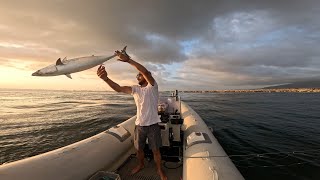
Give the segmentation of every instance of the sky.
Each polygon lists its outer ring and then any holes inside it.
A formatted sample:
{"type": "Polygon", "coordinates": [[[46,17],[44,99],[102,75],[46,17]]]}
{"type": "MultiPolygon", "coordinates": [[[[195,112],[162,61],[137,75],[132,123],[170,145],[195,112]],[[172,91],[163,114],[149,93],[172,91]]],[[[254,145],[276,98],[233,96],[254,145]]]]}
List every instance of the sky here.
{"type": "MultiPolygon", "coordinates": [[[[38,0],[25,1],[21,0],[0,0],[0,88],[29,89],[74,90],[111,90],[96,74],[97,67],[71,75],[74,79],[70,79],[65,76],[45,77],[30,76],[36,70],[55,63],[58,58],[74,58],[95,55],[112,55],[115,50],[120,50],[126,45],[128,54],[135,60],[143,65],[151,72],[158,83],[160,90],[207,90],[259,88],[267,86],[314,79],[320,79],[320,1],[314,0],[210,0],[206,1],[182,0],[141,0],[137,1],[129,0],[92,0],[88,1],[80,0],[52,0],[48,1],[38,0]]],[[[136,77],[137,72],[135,68],[126,63],[118,61],[114,58],[106,63],[106,68],[111,79],[123,86],[137,84],[136,77]]]]}

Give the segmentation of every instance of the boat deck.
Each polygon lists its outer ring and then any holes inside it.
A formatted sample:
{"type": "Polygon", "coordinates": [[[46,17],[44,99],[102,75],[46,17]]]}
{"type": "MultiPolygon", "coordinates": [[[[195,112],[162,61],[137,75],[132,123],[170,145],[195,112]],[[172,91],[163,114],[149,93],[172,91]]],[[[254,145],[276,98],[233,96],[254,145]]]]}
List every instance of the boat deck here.
{"type": "MultiPolygon", "coordinates": [[[[118,169],[117,173],[121,176],[121,180],[160,180],[160,178],[158,174],[157,173],[156,166],[153,160],[149,161],[145,160],[145,166],[142,170],[137,173],[133,175],[131,175],[131,170],[138,164],[138,160],[137,158],[133,156],[134,157],[130,157],[124,165],[118,169]]],[[[182,164],[178,162],[168,162],[162,161],[162,168],[164,172],[167,176],[169,180],[179,180],[182,175],[182,164]]]]}

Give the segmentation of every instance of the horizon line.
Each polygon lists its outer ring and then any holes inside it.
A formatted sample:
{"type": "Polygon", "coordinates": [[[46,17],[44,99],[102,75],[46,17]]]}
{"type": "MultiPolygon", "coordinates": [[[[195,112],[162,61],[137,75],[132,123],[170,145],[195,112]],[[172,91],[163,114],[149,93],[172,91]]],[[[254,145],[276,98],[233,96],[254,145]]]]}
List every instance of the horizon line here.
{"type": "MultiPolygon", "coordinates": [[[[213,90],[215,89],[209,90],[179,90],[177,91],[184,92],[212,92],[217,91],[215,92],[224,91],[245,91],[262,90],[266,91],[270,90],[275,89],[281,90],[279,89],[320,89],[320,87],[316,87],[314,88],[264,88],[246,89],[231,89],[213,90]]],[[[82,91],[99,92],[115,92],[117,91],[111,90],[81,90],[63,89],[37,89],[19,88],[0,88],[0,90],[22,90],[39,91],[82,91]]],[[[174,90],[159,90],[159,92],[172,92],[176,90],[174,90]]]]}

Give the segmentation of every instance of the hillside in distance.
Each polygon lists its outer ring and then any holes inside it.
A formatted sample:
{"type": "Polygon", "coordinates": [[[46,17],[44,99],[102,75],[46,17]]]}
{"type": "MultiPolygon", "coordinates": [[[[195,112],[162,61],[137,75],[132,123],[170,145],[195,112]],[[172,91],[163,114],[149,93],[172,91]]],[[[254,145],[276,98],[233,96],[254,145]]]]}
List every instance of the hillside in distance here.
{"type": "Polygon", "coordinates": [[[311,81],[307,81],[295,82],[282,85],[272,86],[265,87],[262,89],[280,89],[297,88],[320,88],[320,80],[309,80],[311,81]]]}

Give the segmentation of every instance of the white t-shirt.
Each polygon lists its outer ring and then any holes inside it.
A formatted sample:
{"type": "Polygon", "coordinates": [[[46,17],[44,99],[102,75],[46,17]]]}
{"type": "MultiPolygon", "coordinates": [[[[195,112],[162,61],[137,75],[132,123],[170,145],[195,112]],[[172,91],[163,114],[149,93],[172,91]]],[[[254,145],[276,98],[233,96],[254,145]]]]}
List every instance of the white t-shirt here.
{"type": "Polygon", "coordinates": [[[161,122],[161,121],[158,115],[158,108],[157,110],[158,102],[158,95],[159,97],[158,90],[158,86],[156,82],[154,82],[154,86],[152,86],[149,82],[146,87],[142,87],[137,85],[132,86],[132,94],[134,98],[137,108],[137,118],[135,122],[135,125],[144,126],[148,126],[156,123],[161,122]]]}

